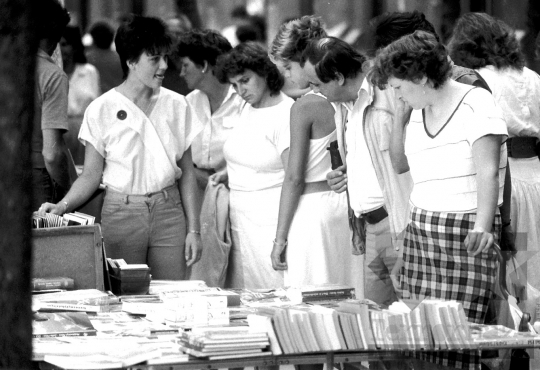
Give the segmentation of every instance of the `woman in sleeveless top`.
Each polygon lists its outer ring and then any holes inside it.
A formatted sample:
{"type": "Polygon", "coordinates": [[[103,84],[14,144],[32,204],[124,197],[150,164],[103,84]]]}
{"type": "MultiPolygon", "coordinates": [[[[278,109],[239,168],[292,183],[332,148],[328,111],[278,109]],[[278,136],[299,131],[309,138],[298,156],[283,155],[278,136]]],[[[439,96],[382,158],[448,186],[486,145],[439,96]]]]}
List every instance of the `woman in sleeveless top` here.
{"type": "MultiPolygon", "coordinates": [[[[291,130],[289,159],[281,195],[278,222],[271,258],[274,269],[285,270],[285,285],[297,287],[332,283],[353,286],[361,294],[362,286],[361,261],[360,256],[353,256],[349,236],[347,213],[347,201],[345,193],[337,194],[330,189],[326,181],[326,173],[331,170],[330,156],[327,148],[331,142],[337,140],[333,106],[321,95],[308,93],[295,102],[291,110],[291,130]]],[[[309,84],[299,64],[302,52],[310,39],[326,36],[321,20],[312,16],[305,16],[282,25],[271,46],[271,57],[282,73],[301,89],[309,88],[309,84]]]]}

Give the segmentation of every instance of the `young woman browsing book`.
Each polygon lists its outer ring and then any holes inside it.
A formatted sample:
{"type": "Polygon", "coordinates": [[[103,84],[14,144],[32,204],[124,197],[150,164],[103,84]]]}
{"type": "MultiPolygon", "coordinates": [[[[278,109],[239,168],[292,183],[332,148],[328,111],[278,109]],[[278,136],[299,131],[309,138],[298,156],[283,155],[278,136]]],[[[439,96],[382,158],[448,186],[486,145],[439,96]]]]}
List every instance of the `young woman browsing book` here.
{"type": "Polygon", "coordinates": [[[154,279],[184,279],[186,267],[200,259],[201,247],[199,221],[199,205],[196,200],[196,183],[191,156],[190,144],[199,131],[192,124],[189,107],[184,97],[161,87],[172,42],[165,25],[156,18],[133,16],[130,20],[119,27],[115,39],[116,49],[120,57],[125,79],[123,83],[94,100],[87,108],[78,138],[86,147],[83,173],[75,182],[66,196],[58,204],[44,203],[39,210],[41,214],[48,212],[61,215],[80,206],[92,195],[102,181],[107,187],[102,213],[102,227],[108,257],[123,258],[129,263],[147,263],[152,269],[154,279]]]}

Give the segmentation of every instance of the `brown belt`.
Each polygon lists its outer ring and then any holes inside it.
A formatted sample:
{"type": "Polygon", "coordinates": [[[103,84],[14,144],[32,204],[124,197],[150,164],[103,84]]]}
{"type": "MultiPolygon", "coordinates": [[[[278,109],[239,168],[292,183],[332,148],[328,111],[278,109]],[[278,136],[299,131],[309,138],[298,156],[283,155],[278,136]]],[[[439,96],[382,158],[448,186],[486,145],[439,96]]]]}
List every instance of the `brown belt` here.
{"type": "Polygon", "coordinates": [[[385,210],[384,206],[381,206],[381,207],[372,211],[362,214],[361,217],[365,219],[367,223],[372,224],[376,224],[385,219],[388,215],[387,211],[385,210]]]}
{"type": "Polygon", "coordinates": [[[540,155],[540,144],[537,144],[537,137],[513,137],[506,140],[508,157],[517,158],[531,158],[540,155]]]}

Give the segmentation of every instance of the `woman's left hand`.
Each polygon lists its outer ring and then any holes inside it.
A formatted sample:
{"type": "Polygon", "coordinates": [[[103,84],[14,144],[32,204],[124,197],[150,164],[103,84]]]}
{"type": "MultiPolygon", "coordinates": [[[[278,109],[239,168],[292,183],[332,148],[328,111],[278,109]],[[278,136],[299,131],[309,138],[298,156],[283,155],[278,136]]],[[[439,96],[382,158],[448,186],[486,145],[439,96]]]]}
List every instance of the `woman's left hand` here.
{"type": "Polygon", "coordinates": [[[188,233],[185,240],[185,255],[186,263],[187,267],[191,266],[199,260],[202,254],[202,243],[200,234],[194,233],[188,233]]]}
{"type": "Polygon", "coordinates": [[[492,246],[494,242],[494,238],[492,234],[479,227],[477,227],[470,231],[465,239],[464,243],[468,253],[474,256],[488,250],[492,246]]]}

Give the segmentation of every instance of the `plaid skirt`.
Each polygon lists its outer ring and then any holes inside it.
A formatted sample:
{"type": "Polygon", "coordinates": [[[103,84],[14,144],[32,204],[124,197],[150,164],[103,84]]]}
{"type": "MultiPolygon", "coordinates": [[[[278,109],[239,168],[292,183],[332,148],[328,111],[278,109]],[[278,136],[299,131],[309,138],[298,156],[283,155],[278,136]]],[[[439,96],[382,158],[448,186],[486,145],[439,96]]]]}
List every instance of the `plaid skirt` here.
{"type": "MultiPolygon", "coordinates": [[[[401,283],[404,290],[409,292],[413,299],[436,298],[461,302],[469,321],[475,323],[483,323],[496,275],[497,260],[496,253],[492,248],[476,256],[469,255],[464,245],[464,241],[469,231],[474,228],[476,214],[470,213],[466,214],[434,212],[428,211],[411,206],[411,221],[407,227],[404,241],[403,264],[401,283]]],[[[480,357],[478,351],[454,351],[450,352],[418,352],[415,357],[445,366],[462,369],[480,369],[480,357]]],[[[494,219],[492,232],[498,243],[501,227],[501,217],[497,214],[494,219]]]]}

